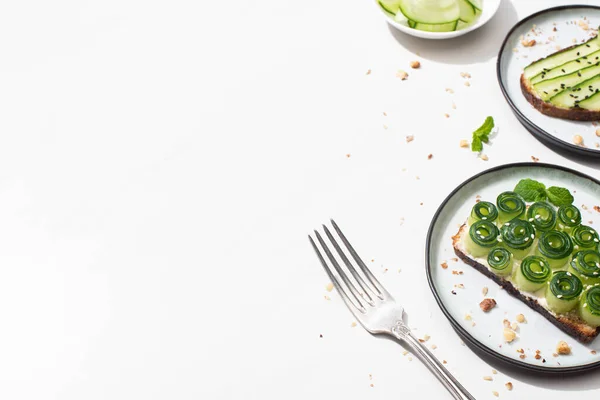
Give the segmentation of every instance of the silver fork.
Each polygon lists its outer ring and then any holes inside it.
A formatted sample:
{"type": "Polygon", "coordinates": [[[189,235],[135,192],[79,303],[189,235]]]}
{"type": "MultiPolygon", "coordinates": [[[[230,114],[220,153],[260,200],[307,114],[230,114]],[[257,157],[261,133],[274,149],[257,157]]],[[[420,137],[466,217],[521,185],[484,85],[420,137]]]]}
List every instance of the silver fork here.
{"type": "Polygon", "coordinates": [[[352,264],[340,247],[327,227],[323,225],[324,232],[335,249],[343,263],[360,288],[360,292],[341,267],[317,230],[313,232],[334,269],[330,268],[310,235],[309,239],[322,265],[334,286],[349,309],[364,328],[372,334],[386,334],[404,342],[413,353],[419,357],[447,389],[455,399],[466,400],[476,399],[467,391],[414,335],[403,321],[404,310],[402,306],[396,303],[388,291],[381,285],[362,260],[341,231],[337,224],[331,219],[332,226],[365,277],[366,281],[352,264]]]}

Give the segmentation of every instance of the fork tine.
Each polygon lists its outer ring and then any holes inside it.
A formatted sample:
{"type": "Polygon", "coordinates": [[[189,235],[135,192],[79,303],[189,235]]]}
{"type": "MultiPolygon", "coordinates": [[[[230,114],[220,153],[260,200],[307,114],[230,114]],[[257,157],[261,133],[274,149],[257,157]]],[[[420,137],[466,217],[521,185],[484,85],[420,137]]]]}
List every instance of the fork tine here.
{"type": "Polygon", "coordinates": [[[339,264],[332,254],[324,241],[319,233],[315,230],[314,232],[322,248],[341,279],[342,279],[346,286],[350,291],[359,306],[364,308],[364,306],[360,299],[359,300],[360,295],[352,282],[348,278],[345,272],[341,268],[339,264]]]}
{"type": "Polygon", "coordinates": [[[358,308],[350,299],[347,295],[345,291],[338,280],[333,274],[330,269],[327,265],[318,248],[310,235],[308,235],[309,240],[312,246],[328,276],[342,298],[345,303],[354,315],[356,312],[364,314],[365,310],[362,306],[358,308]]]}
{"type": "Polygon", "coordinates": [[[366,265],[362,260],[349,242],[333,219],[330,219],[331,223],[344,244],[354,259],[370,282],[378,291],[378,296],[383,299],[382,295],[391,298],[391,295],[387,291],[374,276],[366,265]]]}
{"type": "Polygon", "coordinates": [[[373,306],[373,300],[370,294],[377,295],[364,281],[350,262],[344,253],[327,227],[323,225],[324,230],[330,241],[333,245],[342,260],[365,294],[368,298],[368,302],[373,306]]]}

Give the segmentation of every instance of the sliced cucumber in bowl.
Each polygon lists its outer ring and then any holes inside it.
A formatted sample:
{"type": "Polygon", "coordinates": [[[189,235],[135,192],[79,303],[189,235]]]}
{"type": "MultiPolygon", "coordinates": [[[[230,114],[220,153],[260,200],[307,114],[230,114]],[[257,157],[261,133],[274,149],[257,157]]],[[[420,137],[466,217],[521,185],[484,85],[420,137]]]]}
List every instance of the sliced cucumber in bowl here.
{"type": "Polygon", "coordinates": [[[456,30],[459,21],[454,21],[456,22],[452,22],[444,24],[431,24],[415,23],[414,28],[419,30],[431,32],[452,32],[456,30]]]}
{"type": "Polygon", "coordinates": [[[395,15],[399,12],[400,8],[400,4],[402,0],[378,0],[378,2],[381,8],[385,11],[390,14],[395,15]]]}
{"type": "Polygon", "coordinates": [[[457,21],[460,17],[460,8],[458,0],[401,0],[399,8],[401,13],[408,19],[422,24],[433,25],[439,25],[453,23],[457,21]]]}
{"type": "Polygon", "coordinates": [[[460,15],[459,17],[460,21],[467,23],[473,22],[477,17],[477,9],[467,0],[458,0],[459,7],[460,11],[460,15]]]}
{"type": "Polygon", "coordinates": [[[483,0],[468,0],[468,1],[474,8],[480,12],[481,12],[483,8],[482,1],[483,0]]]}

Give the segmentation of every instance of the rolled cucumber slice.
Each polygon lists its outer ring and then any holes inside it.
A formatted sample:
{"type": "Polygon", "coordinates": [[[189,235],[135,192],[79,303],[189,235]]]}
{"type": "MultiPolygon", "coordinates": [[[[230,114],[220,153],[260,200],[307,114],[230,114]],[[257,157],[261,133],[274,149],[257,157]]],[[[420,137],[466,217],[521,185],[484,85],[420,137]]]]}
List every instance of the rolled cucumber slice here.
{"type": "Polygon", "coordinates": [[[543,81],[533,85],[535,91],[542,100],[546,101],[565,90],[567,90],[599,74],[600,74],[600,65],[598,66],[594,65],[572,73],[567,75],[560,76],[552,79],[543,81]]]}
{"type": "Polygon", "coordinates": [[[534,292],[544,287],[544,286],[551,276],[551,270],[546,260],[541,257],[535,256],[529,256],[524,259],[519,267],[515,269],[514,275],[514,280],[517,287],[523,291],[534,292]]]}
{"type": "Polygon", "coordinates": [[[595,327],[600,326],[600,286],[594,286],[587,289],[582,296],[580,302],[579,313],[583,320],[590,325],[595,327]]]}
{"type": "Polygon", "coordinates": [[[556,313],[565,313],[570,311],[578,305],[579,301],[579,297],[583,290],[583,284],[579,278],[569,272],[559,271],[553,274],[547,287],[545,296],[549,308],[556,313]]]}
{"type": "Polygon", "coordinates": [[[600,49],[600,37],[596,37],[586,42],[555,53],[547,57],[534,62],[526,67],[525,67],[524,72],[525,78],[530,79],[533,77],[546,70],[548,71],[558,66],[566,63],[580,57],[588,55],[600,49]]]}
{"type": "Polygon", "coordinates": [[[457,0],[401,0],[400,5],[400,10],[404,16],[410,20],[423,24],[434,24],[436,25],[452,23],[456,22],[460,17],[460,8],[457,0]]]}
{"type": "Polygon", "coordinates": [[[467,23],[473,22],[477,17],[477,14],[476,10],[473,5],[466,0],[458,0],[460,11],[460,18],[459,16],[460,21],[467,23]]]}

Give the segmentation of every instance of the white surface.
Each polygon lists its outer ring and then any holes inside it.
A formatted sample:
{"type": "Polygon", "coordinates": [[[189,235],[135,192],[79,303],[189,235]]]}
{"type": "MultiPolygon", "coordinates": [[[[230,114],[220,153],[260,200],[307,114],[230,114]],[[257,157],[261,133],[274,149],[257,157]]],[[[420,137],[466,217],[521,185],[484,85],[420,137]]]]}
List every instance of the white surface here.
{"type": "Polygon", "coordinates": [[[351,323],[353,319],[336,294],[324,291],[327,281],[305,235],[333,215],[363,256],[371,260],[386,287],[405,305],[411,326],[438,346],[435,352],[478,399],[491,398],[494,389],[504,398],[562,398],[564,391],[592,391],[600,387],[599,372],[568,379],[534,378],[499,366],[493,383],[481,379],[493,368],[463,346],[435,303],[427,285],[424,270],[424,240],[429,221],[442,199],[463,179],[493,165],[539,157],[541,161],[564,164],[599,177],[597,169],[552,153],[522,128],[503,99],[496,81],[495,57],[504,36],[517,19],[559,1],[505,1],[495,18],[475,33],[450,41],[425,41],[392,32],[370,2],[309,2],[103,1],[8,2],[0,16],[0,130],[4,139],[0,151],[0,266],[0,397],[8,399],[321,399],[448,398],[445,391],[417,360],[409,361],[397,343],[372,337],[351,323]],[[492,114],[500,128],[485,162],[457,145],[492,114]],[[422,60],[422,69],[413,72],[407,64],[414,59],[422,60]],[[470,72],[471,87],[464,87],[460,72],[470,72]],[[398,68],[411,74],[405,82],[395,77],[398,68]],[[503,387],[508,379],[516,386],[510,394],[503,387]]]}
{"type": "MultiPolygon", "coordinates": [[[[519,300],[511,296],[490,279],[460,260],[456,261],[451,239],[469,216],[477,196],[481,196],[481,200],[495,203],[498,194],[513,189],[520,179],[527,177],[544,183],[547,187],[556,186],[570,188],[575,198],[574,204],[580,207],[584,224],[597,227],[600,223],[600,214],[592,209],[600,197],[600,186],[589,180],[561,170],[527,167],[515,167],[489,173],[470,182],[453,195],[436,222],[432,241],[430,258],[431,276],[441,300],[452,317],[472,337],[491,351],[512,359],[517,362],[550,369],[586,366],[600,362],[600,339],[585,345],[580,343],[551,324],[548,320],[519,300]],[[518,338],[509,344],[505,342],[503,335],[503,320],[515,322],[518,314],[526,315],[526,323],[517,325],[518,338]],[[485,314],[478,306],[484,298],[482,290],[485,286],[489,290],[486,296],[497,300],[497,306],[485,314]],[[573,354],[568,357],[553,357],[558,341],[564,341],[570,344],[573,354]],[[520,358],[519,349],[524,349],[525,359],[520,358]],[[462,271],[463,275],[455,275],[452,271],[462,271]],[[541,358],[535,359],[536,351],[540,352],[541,358]],[[447,264],[447,270],[441,267],[442,262],[447,264]],[[461,283],[465,288],[456,288],[461,283]],[[580,205],[586,205],[587,210],[580,205]]],[[[532,246],[530,254],[535,251],[532,246]]]]}
{"type": "Polygon", "coordinates": [[[406,19],[398,21],[389,14],[384,11],[380,6],[377,0],[374,0],[374,4],[380,11],[385,21],[402,32],[412,36],[427,39],[447,39],[459,37],[475,30],[487,23],[496,13],[502,1],[500,0],[485,0],[485,6],[477,20],[466,28],[450,32],[430,32],[414,29],[408,26],[408,22],[406,19]]]}
{"type": "MultiPolygon", "coordinates": [[[[589,26],[597,28],[600,24],[600,9],[568,9],[543,14],[534,18],[512,34],[505,48],[501,64],[501,70],[506,90],[513,102],[528,120],[559,140],[572,145],[574,136],[578,134],[589,137],[594,134],[595,128],[589,122],[580,122],[548,117],[542,114],[530,105],[522,94],[520,86],[520,77],[525,67],[535,60],[545,57],[557,51],[558,47],[564,48],[574,45],[573,40],[580,42],[588,39],[595,33],[590,30],[585,31],[578,25],[571,22],[581,20],[581,16],[585,15],[589,21],[589,26]],[[521,37],[527,38],[525,40],[536,40],[536,45],[532,47],[524,47],[521,42],[521,37]],[[535,32],[531,31],[534,24],[536,27],[535,32]],[[556,27],[557,31],[552,30],[556,27]]],[[[596,153],[600,152],[592,143],[587,143],[588,147],[596,153]]]]}

